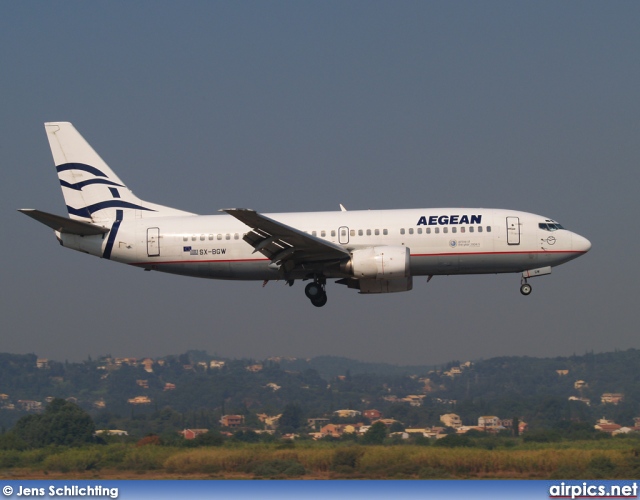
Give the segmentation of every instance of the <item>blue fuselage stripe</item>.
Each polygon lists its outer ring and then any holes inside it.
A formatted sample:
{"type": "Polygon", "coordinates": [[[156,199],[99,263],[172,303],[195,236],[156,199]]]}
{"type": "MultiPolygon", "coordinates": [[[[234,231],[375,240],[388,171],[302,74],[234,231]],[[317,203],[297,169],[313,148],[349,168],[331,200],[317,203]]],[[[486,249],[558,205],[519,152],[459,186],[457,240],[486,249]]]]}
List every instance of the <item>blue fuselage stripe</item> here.
{"type": "Polygon", "coordinates": [[[114,243],[122,220],[123,214],[123,210],[116,210],[116,220],[113,224],[107,241],[103,255],[103,258],[110,259],[114,243]]]}

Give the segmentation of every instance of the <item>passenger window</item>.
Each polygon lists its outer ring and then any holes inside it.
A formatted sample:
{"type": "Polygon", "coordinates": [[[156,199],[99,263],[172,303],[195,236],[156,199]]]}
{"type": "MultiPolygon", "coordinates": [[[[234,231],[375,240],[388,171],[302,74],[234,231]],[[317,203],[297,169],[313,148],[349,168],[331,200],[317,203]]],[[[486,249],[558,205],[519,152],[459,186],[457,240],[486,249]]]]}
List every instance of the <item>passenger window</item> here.
{"type": "Polygon", "coordinates": [[[405,234],[405,229],[403,228],[400,229],[400,234],[403,235],[405,234]]]}
{"type": "Polygon", "coordinates": [[[226,234],[225,238],[226,240],[230,240],[230,234],[226,234]]]}
{"type": "Polygon", "coordinates": [[[209,240],[213,240],[214,238],[213,234],[209,234],[208,237],[209,240]]]}
{"type": "Polygon", "coordinates": [[[326,237],[326,232],[327,231],[323,230],[321,232],[321,237],[326,237]]]}
{"type": "Polygon", "coordinates": [[[422,234],[422,228],[418,228],[417,231],[418,234],[422,234]]]}
{"type": "Polygon", "coordinates": [[[426,234],[431,234],[431,228],[426,228],[426,234]]]}
{"type": "Polygon", "coordinates": [[[355,230],[353,229],[351,230],[350,231],[350,235],[351,237],[355,236],[355,230]]]}
{"type": "Polygon", "coordinates": [[[478,226],[478,231],[480,234],[483,230],[482,226],[478,226]]]}
{"type": "Polygon", "coordinates": [[[375,230],[374,232],[376,236],[380,234],[380,233],[379,229],[375,229],[375,230]]]}
{"type": "Polygon", "coordinates": [[[461,233],[465,233],[465,227],[461,227],[460,230],[461,228],[461,233]]]}
{"type": "Polygon", "coordinates": [[[234,239],[237,240],[239,239],[239,234],[237,233],[234,234],[234,239]]]}
{"type": "Polygon", "coordinates": [[[440,229],[441,228],[437,227],[435,229],[435,234],[439,234],[440,233],[440,229]]]}
{"type": "Polygon", "coordinates": [[[487,232],[491,232],[491,226],[487,226],[487,232]]]}
{"type": "Polygon", "coordinates": [[[383,235],[388,235],[388,231],[387,229],[383,229],[383,235]]]}
{"type": "Polygon", "coordinates": [[[200,237],[200,240],[203,241],[205,240],[205,236],[203,233],[200,237]]]}
{"type": "Polygon", "coordinates": [[[192,241],[196,241],[196,236],[194,235],[192,235],[191,239],[192,241]]]}
{"type": "Polygon", "coordinates": [[[474,228],[472,225],[469,229],[469,232],[472,233],[474,232],[474,228]]]}
{"type": "Polygon", "coordinates": [[[452,233],[457,233],[457,229],[456,227],[452,227],[452,233]]]}
{"type": "Polygon", "coordinates": [[[358,231],[358,236],[363,236],[363,231],[364,230],[360,229],[358,231]]]}
{"type": "Polygon", "coordinates": [[[336,236],[336,232],[335,230],[331,230],[331,236],[334,237],[336,236]]]}
{"type": "Polygon", "coordinates": [[[222,238],[222,234],[217,234],[217,240],[221,240],[222,238]]]}
{"type": "Polygon", "coordinates": [[[312,231],[312,236],[315,236],[313,237],[317,236],[317,235],[316,231],[312,231]]]}
{"type": "Polygon", "coordinates": [[[367,229],[366,231],[366,235],[369,236],[371,236],[372,232],[371,234],[371,229],[367,229]]]}
{"type": "Polygon", "coordinates": [[[409,228],[409,234],[414,234],[414,230],[413,228],[409,228]]]}
{"type": "Polygon", "coordinates": [[[188,241],[188,236],[183,236],[183,241],[188,241]]]}
{"type": "Polygon", "coordinates": [[[443,229],[443,233],[448,233],[448,227],[444,227],[443,229]]]}

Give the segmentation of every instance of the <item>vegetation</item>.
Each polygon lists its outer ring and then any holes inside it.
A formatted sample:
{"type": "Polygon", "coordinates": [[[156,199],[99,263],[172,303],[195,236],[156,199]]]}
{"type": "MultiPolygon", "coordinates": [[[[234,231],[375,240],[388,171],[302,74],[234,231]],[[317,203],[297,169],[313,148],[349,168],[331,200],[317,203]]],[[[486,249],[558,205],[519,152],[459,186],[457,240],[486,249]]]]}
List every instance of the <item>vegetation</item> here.
{"type": "Polygon", "coordinates": [[[551,477],[610,478],[635,477],[640,471],[640,433],[617,437],[593,429],[595,421],[603,416],[629,427],[640,414],[640,350],[549,359],[522,358],[496,358],[462,366],[456,361],[441,367],[399,367],[359,363],[341,358],[324,357],[311,360],[225,360],[212,369],[210,356],[200,350],[166,357],[149,372],[138,362],[117,362],[109,357],[77,363],[50,362],[38,369],[35,355],[0,354],[0,469],[55,474],[127,474],[132,473],[266,478],[307,477],[391,477],[430,478],[463,477],[551,477]],[[475,424],[480,415],[497,415],[530,425],[522,435],[510,429],[493,434],[473,430],[461,436],[449,427],[438,441],[420,435],[402,436],[406,428],[441,426],[440,416],[453,411],[467,424],[475,424]],[[307,418],[324,418],[335,424],[372,423],[361,415],[338,418],[335,409],[363,410],[377,408],[392,424],[373,423],[364,434],[349,433],[312,442],[307,418]],[[245,425],[236,429],[222,428],[219,420],[225,413],[242,415],[245,425]],[[600,403],[602,392],[624,392],[624,400],[617,405],[600,403]],[[265,433],[264,416],[281,416],[275,432],[265,433]],[[94,435],[96,429],[122,429],[129,434],[124,437],[94,435]],[[186,428],[210,431],[186,441],[178,432],[186,428]],[[590,407],[582,401],[569,401],[569,395],[591,400],[590,407]],[[282,441],[283,434],[296,433],[296,441],[282,441]],[[130,404],[135,397],[143,397],[145,404],[130,404]],[[576,379],[586,382],[576,389],[576,379]]]}
{"type": "Polygon", "coordinates": [[[50,445],[59,445],[76,446],[92,442],[95,426],[88,413],[75,404],[61,399],[53,399],[42,414],[33,414],[22,417],[16,424],[13,430],[13,434],[16,439],[23,442],[28,446],[32,448],[42,447],[50,445]]]}
{"type": "Polygon", "coordinates": [[[489,449],[482,447],[445,447],[409,445],[377,445],[365,446],[341,443],[306,442],[284,447],[279,444],[240,444],[229,441],[222,446],[190,448],[171,446],[142,446],[120,443],[86,445],[76,448],[54,446],[32,450],[13,450],[0,453],[0,468],[13,477],[32,477],[40,472],[51,475],[73,473],[105,478],[126,477],[130,474],[153,474],[164,477],[277,478],[423,478],[526,478],[601,479],[634,478],[640,474],[639,441],[627,439],[601,441],[597,447],[575,441],[568,447],[540,443],[534,448],[521,443],[489,449]]]}

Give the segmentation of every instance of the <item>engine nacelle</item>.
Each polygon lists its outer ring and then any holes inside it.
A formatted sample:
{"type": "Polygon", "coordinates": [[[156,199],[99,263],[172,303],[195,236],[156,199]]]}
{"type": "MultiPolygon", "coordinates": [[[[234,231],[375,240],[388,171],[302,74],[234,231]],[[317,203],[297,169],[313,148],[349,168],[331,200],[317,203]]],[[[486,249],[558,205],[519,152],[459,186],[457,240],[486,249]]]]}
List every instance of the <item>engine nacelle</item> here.
{"type": "Polygon", "coordinates": [[[352,252],[352,256],[348,266],[348,271],[356,278],[361,279],[392,280],[410,277],[410,249],[404,246],[377,246],[356,250],[352,252]]]}

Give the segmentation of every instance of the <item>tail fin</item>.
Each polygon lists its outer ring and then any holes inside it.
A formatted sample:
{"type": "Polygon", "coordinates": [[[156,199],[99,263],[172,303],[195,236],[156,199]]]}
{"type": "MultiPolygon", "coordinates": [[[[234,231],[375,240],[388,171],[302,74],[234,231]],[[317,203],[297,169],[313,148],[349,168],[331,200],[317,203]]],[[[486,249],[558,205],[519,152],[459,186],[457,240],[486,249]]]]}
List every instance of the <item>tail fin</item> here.
{"type": "Polygon", "coordinates": [[[76,130],[71,123],[64,122],[45,123],[45,128],[69,215],[72,219],[85,222],[103,222],[138,217],[153,217],[171,215],[195,215],[190,213],[143,201],[136,197],[76,130]]]}

